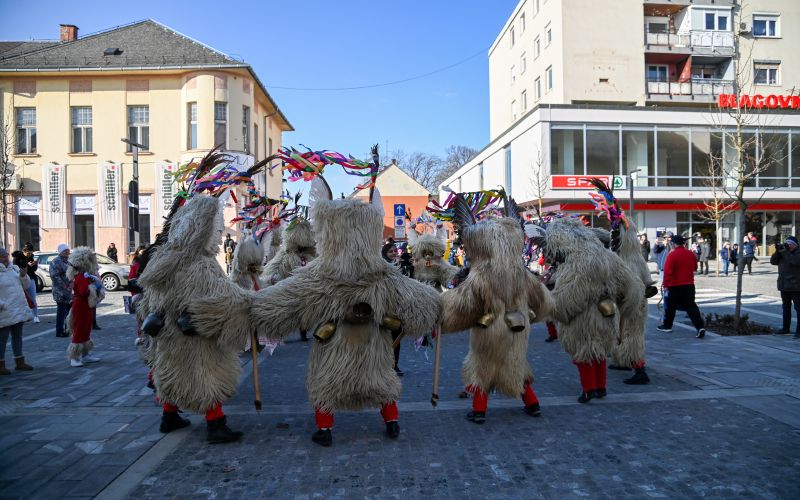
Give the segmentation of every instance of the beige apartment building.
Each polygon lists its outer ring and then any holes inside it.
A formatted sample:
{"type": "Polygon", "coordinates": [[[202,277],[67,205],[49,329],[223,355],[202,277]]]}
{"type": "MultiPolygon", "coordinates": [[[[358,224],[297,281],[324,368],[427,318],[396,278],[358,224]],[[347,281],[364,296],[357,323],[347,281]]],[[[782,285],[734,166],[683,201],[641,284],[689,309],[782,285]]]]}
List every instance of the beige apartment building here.
{"type": "MultiPolygon", "coordinates": [[[[147,20],[79,38],[77,26],[61,25],[60,41],[0,42],[0,108],[8,137],[14,173],[8,195],[12,209],[6,215],[8,245],[15,250],[28,241],[40,250],[53,250],[60,243],[91,246],[102,252],[113,241],[123,254],[133,248],[133,235],[128,218],[128,186],[133,177],[133,154],[123,137],[145,146],[138,156],[140,241],[147,243],[158,233],[177,189],[170,174],[181,164],[200,157],[219,144],[243,170],[280,148],[282,132],[294,130],[250,65],[153,21],[147,20]]],[[[270,196],[278,196],[283,187],[280,170],[259,176],[256,184],[270,196]]],[[[226,214],[236,211],[231,205],[226,214]]]]}
{"type": "MultiPolygon", "coordinates": [[[[757,233],[764,252],[780,238],[800,230],[800,66],[794,57],[800,44],[800,2],[776,0],[520,0],[489,50],[490,116],[490,144],[443,184],[464,191],[503,186],[521,202],[543,199],[546,209],[591,214],[586,177],[606,176],[617,185],[619,200],[628,200],[631,183],[635,191],[635,221],[653,240],[657,233],[668,230],[709,236],[715,228],[702,217],[703,201],[710,195],[706,187],[708,158],[711,154],[732,162],[732,147],[722,138],[734,123],[719,105],[750,102],[755,117],[747,133],[755,139],[754,154],[779,158],[746,189],[746,197],[757,203],[745,222],[747,230],[757,233]]],[[[723,239],[738,240],[732,214],[722,225],[723,239]]]]}

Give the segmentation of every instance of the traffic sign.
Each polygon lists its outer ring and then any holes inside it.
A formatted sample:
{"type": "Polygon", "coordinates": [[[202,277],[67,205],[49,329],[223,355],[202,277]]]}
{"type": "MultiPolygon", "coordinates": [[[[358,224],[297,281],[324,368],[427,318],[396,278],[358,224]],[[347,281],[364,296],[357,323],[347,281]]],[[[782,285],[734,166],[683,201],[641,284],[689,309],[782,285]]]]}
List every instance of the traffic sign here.
{"type": "Polygon", "coordinates": [[[394,204],[394,213],[395,217],[405,217],[406,213],[406,208],[405,204],[394,204]]]}
{"type": "Polygon", "coordinates": [[[403,227],[405,226],[404,219],[403,217],[395,217],[395,227],[403,227]]]}
{"type": "Polygon", "coordinates": [[[406,230],[405,226],[396,226],[395,229],[395,234],[394,238],[398,239],[402,239],[406,237],[406,230]]]}

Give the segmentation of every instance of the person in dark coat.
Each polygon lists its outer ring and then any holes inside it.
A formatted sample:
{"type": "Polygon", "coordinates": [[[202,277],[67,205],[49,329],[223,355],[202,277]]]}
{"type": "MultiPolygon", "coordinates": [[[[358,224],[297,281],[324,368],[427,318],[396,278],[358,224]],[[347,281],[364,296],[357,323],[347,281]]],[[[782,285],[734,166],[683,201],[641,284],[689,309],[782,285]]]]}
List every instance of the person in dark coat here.
{"type": "Polygon", "coordinates": [[[21,269],[25,269],[31,283],[25,291],[30,302],[32,311],[34,316],[33,323],[39,323],[40,319],[38,315],[38,307],[36,297],[36,271],[38,268],[38,263],[36,259],[33,255],[33,247],[31,243],[26,243],[21,252],[17,251],[12,253],[13,259],[13,264],[21,269]]]}
{"type": "Polygon", "coordinates": [[[645,233],[640,234],[640,246],[642,255],[645,261],[648,263],[651,250],[651,245],[645,233]]]}
{"type": "Polygon", "coordinates": [[[788,236],[783,245],[778,245],[775,252],[770,259],[770,264],[778,266],[778,274],[777,287],[781,294],[783,327],[781,333],[786,334],[790,333],[791,319],[791,309],[793,303],[797,318],[797,325],[794,338],[800,338],[800,251],[797,238],[793,236],[788,236]]]}
{"type": "Polygon", "coordinates": [[[118,254],[117,249],[115,245],[116,244],[112,242],[107,249],[106,254],[109,258],[115,262],[118,262],[118,254]]]}

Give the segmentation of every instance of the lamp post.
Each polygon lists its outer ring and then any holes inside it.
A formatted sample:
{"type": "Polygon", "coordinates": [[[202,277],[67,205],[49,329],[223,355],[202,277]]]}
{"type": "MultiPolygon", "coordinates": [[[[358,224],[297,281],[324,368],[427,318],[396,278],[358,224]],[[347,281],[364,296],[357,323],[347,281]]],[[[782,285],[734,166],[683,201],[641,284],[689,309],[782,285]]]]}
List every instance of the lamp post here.
{"type": "Polygon", "coordinates": [[[140,149],[145,149],[145,146],[122,137],[121,141],[131,146],[133,158],[133,176],[128,188],[129,222],[129,229],[132,229],[134,233],[134,250],[139,247],[140,243],[139,212],[138,181],[138,154],[140,149]]]}
{"type": "Polygon", "coordinates": [[[638,171],[633,171],[628,174],[629,178],[629,215],[633,215],[634,205],[634,184],[638,177],[638,171]]]}

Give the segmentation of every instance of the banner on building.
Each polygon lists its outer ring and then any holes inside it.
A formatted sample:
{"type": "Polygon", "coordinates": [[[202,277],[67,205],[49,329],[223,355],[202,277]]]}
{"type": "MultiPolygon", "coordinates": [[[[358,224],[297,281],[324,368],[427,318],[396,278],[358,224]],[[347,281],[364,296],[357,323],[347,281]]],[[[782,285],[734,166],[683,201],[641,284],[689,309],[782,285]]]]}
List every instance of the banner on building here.
{"type": "Polygon", "coordinates": [[[42,187],[43,204],[42,209],[43,216],[41,226],[44,229],[67,228],[67,213],[65,193],[65,166],[57,164],[49,164],[43,166],[42,187]]]}
{"type": "Polygon", "coordinates": [[[592,178],[597,178],[604,181],[608,185],[612,185],[614,190],[627,188],[626,177],[622,176],[600,175],[551,175],[551,183],[552,189],[580,189],[591,190],[596,188],[588,181],[592,178]]]}
{"type": "Polygon", "coordinates": [[[173,175],[176,169],[176,165],[168,162],[155,162],[155,193],[153,206],[151,206],[151,210],[154,215],[153,226],[163,226],[163,220],[168,214],[176,194],[176,186],[173,175]]]}
{"type": "Polygon", "coordinates": [[[101,227],[122,227],[121,188],[121,166],[113,163],[102,163],[98,165],[98,201],[97,205],[98,219],[98,225],[101,227]]]}
{"type": "Polygon", "coordinates": [[[37,196],[18,196],[18,215],[31,216],[40,216],[41,197],[37,196]]]}

